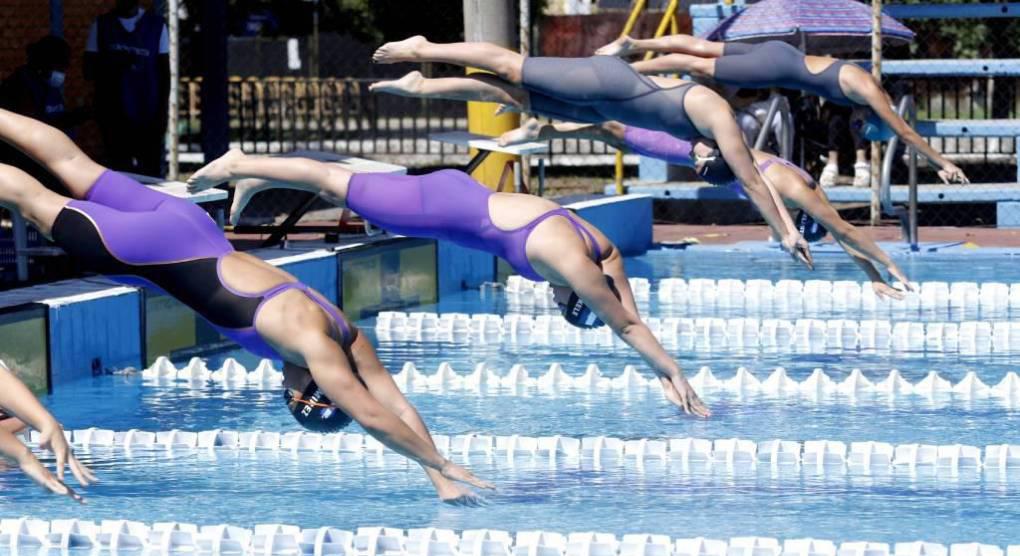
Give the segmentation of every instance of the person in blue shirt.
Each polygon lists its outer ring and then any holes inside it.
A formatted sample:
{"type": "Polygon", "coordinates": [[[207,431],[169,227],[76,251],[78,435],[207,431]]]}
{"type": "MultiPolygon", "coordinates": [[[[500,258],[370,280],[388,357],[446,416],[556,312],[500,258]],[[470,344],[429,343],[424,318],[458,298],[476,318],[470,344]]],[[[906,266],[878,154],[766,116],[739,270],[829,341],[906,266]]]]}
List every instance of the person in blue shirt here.
{"type": "Polygon", "coordinates": [[[141,7],[139,0],[117,0],[114,9],[98,17],[90,29],[85,52],[85,78],[95,82],[95,115],[103,137],[107,166],[117,170],[160,176],[163,164],[169,93],[169,41],[165,20],[156,13],[141,7]]]}

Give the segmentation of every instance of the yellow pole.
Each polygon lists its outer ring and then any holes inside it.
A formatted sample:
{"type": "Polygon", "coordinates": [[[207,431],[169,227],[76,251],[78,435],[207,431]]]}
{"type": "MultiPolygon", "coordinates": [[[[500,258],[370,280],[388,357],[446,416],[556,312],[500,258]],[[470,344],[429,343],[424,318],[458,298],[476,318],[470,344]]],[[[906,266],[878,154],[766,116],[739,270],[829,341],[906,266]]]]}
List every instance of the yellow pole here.
{"type": "MultiPolygon", "coordinates": [[[[630,13],[622,31],[620,36],[625,36],[631,33],[638,19],[646,4],[646,0],[635,0],[630,13]]],[[[620,195],[624,194],[623,177],[624,166],[623,163],[623,155],[622,151],[617,151],[615,158],[615,186],[616,194],[620,195]]]]}
{"type": "MultiPolygon", "coordinates": [[[[515,9],[514,0],[463,0],[466,41],[485,41],[509,48],[514,48],[518,36],[516,20],[513,16],[515,9]]],[[[519,126],[519,116],[515,114],[494,115],[498,105],[493,103],[469,102],[467,111],[469,132],[492,136],[498,136],[504,132],[514,129],[519,126]]],[[[517,157],[498,153],[491,153],[481,165],[472,173],[475,179],[493,189],[497,188],[502,171],[508,161],[515,161],[517,157]]],[[[476,69],[468,68],[467,73],[475,73],[476,69]]],[[[478,153],[471,148],[471,157],[478,153]]]]}
{"type": "MultiPolygon", "coordinates": [[[[671,0],[655,32],[655,38],[659,38],[666,32],[667,28],[672,28],[674,34],[678,32],[678,25],[675,14],[680,0],[671,0]]],[[[623,179],[623,174],[624,168],[622,151],[617,151],[615,161],[615,184],[616,194],[620,195],[624,194],[623,179]]],[[[644,0],[637,0],[631,13],[625,25],[622,35],[628,35],[637,21],[638,14],[645,4],[644,0]]],[[[645,56],[646,61],[653,56],[653,52],[648,52],[645,56]]]]}

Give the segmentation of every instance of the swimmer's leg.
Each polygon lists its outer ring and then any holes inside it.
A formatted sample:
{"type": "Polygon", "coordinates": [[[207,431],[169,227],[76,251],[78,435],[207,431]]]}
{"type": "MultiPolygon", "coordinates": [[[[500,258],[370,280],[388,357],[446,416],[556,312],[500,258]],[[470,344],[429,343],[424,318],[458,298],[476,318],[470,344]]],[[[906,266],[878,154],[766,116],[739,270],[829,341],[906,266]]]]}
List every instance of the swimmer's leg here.
{"type": "Polygon", "coordinates": [[[402,41],[390,42],[383,45],[372,55],[374,63],[427,62],[446,63],[490,71],[514,84],[521,83],[521,71],[524,58],[517,52],[486,42],[432,43],[422,36],[415,36],[402,41]]]}
{"type": "Polygon", "coordinates": [[[486,74],[475,74],[463,77],[443,78],[425,78],[419,71],[413,71],[396,80],[382,81],[370,85],[370,91],[417,98],[435,98],[451,100],[493,102],[511,106],[519,110],[526,110],[527,93],[521,88],[495,76],[486,74]]]}
{"type": "Polygon", "coordinates": [[[67,135],[57,129],[36,120],[0,108],[0,139],[10,144],[35,160],[63,182],[74,198],[83,200],[91,187],[106,169],[92,160],[79,149],[67,135]]]}
{"type": "Polygon", "coordinates": [[[615,121],[605,122],[601,124],[576,123],[570,122],[543,123],[534,118],[530,118],[518,128],[504,133],[499,140],[501,145],[511,145],[531,141],[547,141],[557,139],[584,139],[602,142],[621,150],[625,148],[624,142],[625,126],[615,121]]]}
{"type": "Polygon", "coordinates": [[[233,149],[218,159],[211,162],[193,174],[188,181],[191,190],[200,190],[232,180],[241,180],[236,184],[234,199],[230,213],[230,221],[236,224],[244,208],[254,195],[262,191],[275,188],[284,188],[300,190],[322,195],[327,200],[341,206],[345,205],[351,173],[338,165],[325,163],[306,158],[286,157],[249,156],[237,149],[233,149]]]}
{"type": "Polygon", "coordinates": [[[716,60],[712,58],[704,58],[682,54],[672,54],[632,63],[631,67],[640,73],[645,74],[679,73],[701,78],[713,78],[715,74],[716,60]]]}
{"type": "Polygon", "coordinates": [[[678,53],[707,58],[714,58],[721,57],[724,53],[726,43],[710,41],[687,35],[670,35],[657,38],[643,39],[635,39],[628,36],[622,36],[611,43],[596,50],[596,55],[625,56],[638,53],[651,52],[659,52],[678,53]]]}
{"type": "Polygon", "coordinates": [[[0,163],[0,205],[17,212],[32,224],[46,237],[52,238],[51,231],[57,216],[70,199],[51,191],[27,173],[15,167],[0,163]]]}

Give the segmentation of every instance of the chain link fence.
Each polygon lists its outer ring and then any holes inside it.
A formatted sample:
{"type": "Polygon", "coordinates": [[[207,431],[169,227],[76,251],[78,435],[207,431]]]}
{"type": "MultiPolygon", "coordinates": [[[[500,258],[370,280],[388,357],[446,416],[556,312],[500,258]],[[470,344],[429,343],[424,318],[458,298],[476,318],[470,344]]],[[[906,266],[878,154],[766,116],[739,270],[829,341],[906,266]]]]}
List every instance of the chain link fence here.
{"type": "MultiPolygon", "coordinates": [[[[1006,3],[895,0],[885,2],[884,9],[915,32],[916,38],[909,47],[888,49],[883,54],[883,83],[897,101],[906,93],[913,97],[918,120],[917,129],[930,145],[967,174],[971,184],[941,185],[934,166],[921,157],[918,178],[919,211],[918,222],[920,226],[980,226],[1015,227],[1020,224],[1020,190],[1017,166],[1017,138],[1020,134],[1017,87],[1020,76],[1020,20],[1010,16],[1006,3]]],[[[907,183],[906,158],[896,156],[892,181],[895,185],[907,183]]],[[[891,197],[896,200],[900,191],[894,186],[891,197]]]]}

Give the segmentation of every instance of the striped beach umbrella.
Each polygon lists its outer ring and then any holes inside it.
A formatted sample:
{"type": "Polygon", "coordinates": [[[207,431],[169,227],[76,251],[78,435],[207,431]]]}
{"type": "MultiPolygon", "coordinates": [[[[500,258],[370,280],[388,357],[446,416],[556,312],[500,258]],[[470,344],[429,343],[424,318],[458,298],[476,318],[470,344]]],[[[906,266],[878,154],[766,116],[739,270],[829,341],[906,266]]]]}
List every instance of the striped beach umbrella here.
{"type": "MultiPolygon", "coordinates": [[[[871,6],[854,0],[763,0],[748,7],[724,20],[706,35],[706,39],[719,41],[762,42],[770,40],[782,40],[798,47],[806,53],[837,54],[866,51],[870,48],[872,27],[871,6]]],[[[914,32],[893,18],[883,14],[882,19],[883,44],[892,45],[908,43],[914,39],[914,32]]]]}

